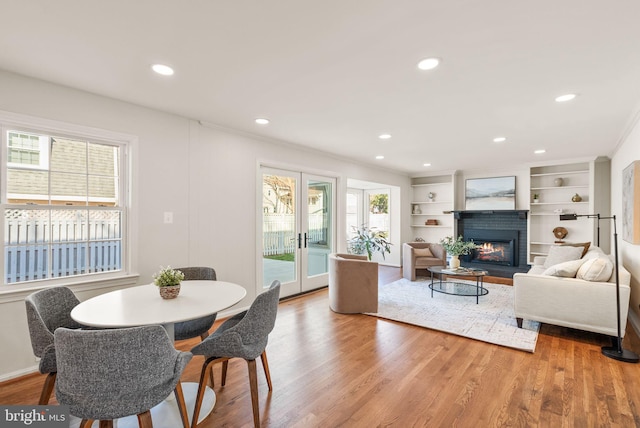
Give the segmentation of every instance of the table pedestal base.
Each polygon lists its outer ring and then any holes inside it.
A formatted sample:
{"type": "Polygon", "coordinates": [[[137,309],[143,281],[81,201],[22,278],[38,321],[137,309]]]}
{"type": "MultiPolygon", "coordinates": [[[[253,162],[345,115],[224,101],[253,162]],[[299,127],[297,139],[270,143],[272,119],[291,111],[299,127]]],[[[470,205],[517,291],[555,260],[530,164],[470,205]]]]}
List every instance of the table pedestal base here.
{"type": "MultiPolygon", "coordinates": [[[[169,397],[155,407],[151,409],[152,420],[154,428],[177,428],[182,427],[182,420],[181,420],[174,393],[172,393],[169,397]]],[[[183,382],[182,387],[187,409],[190,424],[194,409],[198,386],[198,383],[190,382],[183,382]]],[[[198,424],[209,415],[213,410],[216,400],[215,392],[211,388],[207,387],[204,394],[203,401],[198,420],[198,424]]],[[[114,421],[114,427],[119,428],[139,428],[138,420],[136,415],[133,415],[114,421]]],[[[71,415],[70,428],[75,428],[79,427],[81,420],[71,415]]],[[[96,421],[91,428],[98,428],[100,422],[96,421]]]]}

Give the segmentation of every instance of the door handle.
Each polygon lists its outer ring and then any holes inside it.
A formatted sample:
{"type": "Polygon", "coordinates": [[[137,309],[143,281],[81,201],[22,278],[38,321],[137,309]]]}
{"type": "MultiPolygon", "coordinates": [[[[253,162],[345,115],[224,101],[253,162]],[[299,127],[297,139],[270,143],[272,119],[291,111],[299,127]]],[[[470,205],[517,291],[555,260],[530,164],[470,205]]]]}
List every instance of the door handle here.
{"type": "Polygon", "coordinates": [[[309,239],[306,232],[304,234],[304,247],[307,248],[307,244],[309,239]]]}
{"type": "Polygon", "coordinates": [[[301,249],[301,242],[302,240],[301,233],[298,233],[298,248],[301,249]]]}

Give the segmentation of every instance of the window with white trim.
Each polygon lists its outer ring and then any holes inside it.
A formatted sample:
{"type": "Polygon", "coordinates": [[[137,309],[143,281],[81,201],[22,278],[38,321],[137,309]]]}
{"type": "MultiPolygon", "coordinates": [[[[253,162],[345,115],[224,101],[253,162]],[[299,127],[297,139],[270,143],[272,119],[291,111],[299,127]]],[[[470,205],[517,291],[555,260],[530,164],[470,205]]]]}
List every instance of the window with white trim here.
{"type": "Polygon", "coordinates": [[[123,269],[126,199],[123,195],[127,185],[123,166],[128,142],[112,141],[98,137],[77,136],[35,129],[24,129],[8,125],[1,128],[5,159],[2,164],[3,252],[3,283],[9,284],[118,271],[123,269]]]}

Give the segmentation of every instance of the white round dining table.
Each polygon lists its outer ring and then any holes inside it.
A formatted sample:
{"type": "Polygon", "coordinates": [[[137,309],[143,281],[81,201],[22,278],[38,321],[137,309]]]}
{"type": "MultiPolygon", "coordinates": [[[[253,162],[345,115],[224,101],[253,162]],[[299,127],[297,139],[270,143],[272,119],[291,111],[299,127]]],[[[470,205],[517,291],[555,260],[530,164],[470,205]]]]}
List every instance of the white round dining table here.
{"type": "MultiPolygon", "coordinates": [[[[166,330],[170,338],[174,340],[174,323],[187,321],[216,313],[228,308],[241,301],[246,295],[246,290],[241,285],[223,281],[191,280],[182,282],[178,297],[173,299],[164,299],[160,296],[158,287],[153,284],[132,287],[102,294],[82,302],[71,311],[71,317],[77,322],[86,326],[104,328],[118,328],[149,325],[162,325],[166,330]]],[[[151,410],[154,427],[161,428],[175,428],[182,425],[175,398],[172,393],[167,399],[151,410]]],[[[198,384],[191,382],[183,382],[182,386],[188,413],[190,420],[193,413],[198,384]]],[[[198,423],[211,413],[216,401],[214,391],[207,386],[198,423]]],[[[138,418],[135,415],[119,419],[114,424],[119,428],[138,428],[138,418]]]]}
{"type": "Polygon", "coordinates": [[[164,326],[172,339],[174,338],[173,329],[174,323],[195,319],[221,311],[230,307],[242,300],[246,295],[246,290],[241,286],[230,282],[203,280],[182,281],[179,296],[174,299],[164,299],[160,297],[158,287],[153,284],[142,285],[110,292],[91,298],[77,305],[71,312],[71,317],[77,322],[87,326],[105,328],[116,328],[159,324],[164,326]]]}

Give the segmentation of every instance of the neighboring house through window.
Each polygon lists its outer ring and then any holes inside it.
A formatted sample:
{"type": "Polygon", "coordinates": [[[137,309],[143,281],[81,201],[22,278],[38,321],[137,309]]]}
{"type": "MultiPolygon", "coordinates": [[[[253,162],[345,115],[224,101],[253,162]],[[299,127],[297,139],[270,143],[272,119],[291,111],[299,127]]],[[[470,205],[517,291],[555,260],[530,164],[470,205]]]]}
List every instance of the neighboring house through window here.
{"type": "Polygon", "coordinates": [[[7,284],[118,271],[122,270],[126,243],[125,226],[127,177],[124,167],[128,145],[126,141],[110,141],[100,136],[72,135],[33,128],[22,128],[3,123],[2,136],[4,149],[2,167],[3,246],[3,281],[7,284]]]}

